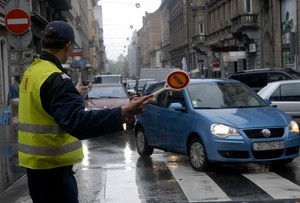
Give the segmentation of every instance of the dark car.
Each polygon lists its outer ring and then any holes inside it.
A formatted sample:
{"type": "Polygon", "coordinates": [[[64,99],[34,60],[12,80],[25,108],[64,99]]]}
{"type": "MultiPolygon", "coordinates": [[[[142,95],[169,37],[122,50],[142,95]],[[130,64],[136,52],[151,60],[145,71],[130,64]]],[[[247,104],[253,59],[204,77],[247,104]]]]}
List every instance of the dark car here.
{"type": "Polygon", "coordinates": [[[246,70],[239,72],[236,73],[229,77],[230,79],[234,79],[242,82],[250,87],[255,91],[257,92],[269,83],[271,82],[283,80],[300,79],[300,72],[297,71],[293,69],[287,68],[273,68],[269,69],[258,69],[246,70]]]}

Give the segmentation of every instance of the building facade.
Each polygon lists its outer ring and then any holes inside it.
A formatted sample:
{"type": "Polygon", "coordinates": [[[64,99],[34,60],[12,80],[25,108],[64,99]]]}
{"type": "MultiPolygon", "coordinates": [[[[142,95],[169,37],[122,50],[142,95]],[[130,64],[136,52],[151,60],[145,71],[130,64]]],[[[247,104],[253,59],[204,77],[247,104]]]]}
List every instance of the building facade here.
{"type": "Polygon", "coordinates": [[[100,36],[94,37],[100,33],[100,26],[95,25],[93,29],[90,29],[91,22],[95,22],[92,15],[89,14],[90,10],[97,5],[98,1],[96,0],[86,0],[82,1],[76,0],[41,0],[37,1],[33,0],[0,0],[0,85],[0,106],[4,106],[13,75],[19,75],[21,76],[31,62],[33,61],[34,57],[38,57],[41,52],[41,45],[42,31],[48,22],[55,20],[67,21],[73,28],[75,33],[75,44],[73,52],[76,53],[68,59],[67,64],[63,64],[71,76],[74,77],[74,82],[78,77],[78,73],[74,73],[78,70],[82,72],[82,80],[90,79],[93,71],[89,71],[91,67],[99,67],[100,60],[98,55],[90,55],[95,50],[101,50],[100,36]],[[5,17],[7,13],[17,8],[23,10],[30,16],[29,24],[30,23],[29,29],[25,32],[20,34],[9,32],[5,23],[5,17]],[[93,46],[93,50],[89,48],[93,46]]]}
{"type": "MultiPolygon", "coordinates": [[[[270,68],[291,68],[299,70],[299,44],[297,39],[299,39],[300,2],[297,0],[225,0],[162,0],[159,10],[161,10],[162,26],[160,53],[159,55],[161,63],[163,67],[169,66],[182,67],[183,58],[186,60],[188,71],[196,77],[220,77],[225,78],[238,71],[247,69],[270,68]]],[[[140,41],[139,47],[144,47],[143,43],[150,43],[146,41],[140,41]]],[[[152,52],[159,51],[153,48],[152,52]]]]}

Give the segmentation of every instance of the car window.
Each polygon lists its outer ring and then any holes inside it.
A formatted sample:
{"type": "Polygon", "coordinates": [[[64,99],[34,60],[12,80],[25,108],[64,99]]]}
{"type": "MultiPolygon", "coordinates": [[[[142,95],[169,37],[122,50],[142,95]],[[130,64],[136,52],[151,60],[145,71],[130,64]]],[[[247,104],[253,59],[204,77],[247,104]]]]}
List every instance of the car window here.
{"type": "Polygon", "coordinates": [[[224,102],[224,98],[222,93],[218,85],[209,83],[211,84],[204,84],[190,85],[188,88],[189,95],[192,102],[193,107],[196,108],[220,108],[220,107],[225,105],[224,102]]]}
{"type": "Polygon", "coordinates": [[[300,84],[291,83],[289,84],[281,84],[274,92],[271,96],[270,99],[272,101],[300,101],[300,84]]]}
{"type": "Polygon", "coordinates": [[[188,88],[189,95],[192,102],[193,107],[197,109],[198,108],[228,108],[245,107],[264,106],[266,105],[262,99],[256,94],[244,85],[240,83],[211,83],[209,84],[199,84],[189,85],[188,88]]]}
{"type": "Polygon", "coordinates": [[[254,89],[256,91],[260,90],[263,87],[267,85],[268,81],[268,73],[244,73],[246,74],[235,75],[230,78],[233,79],[234,79],[239,81],[254,89]]]}
{"type": "Polygon", "coordinates": [[[162,88],[165,84],[166,83],[154,83],[156,84],[152,84],[145,90],[145,94],[149,94],[153,93],[158,90],[162,88]]]}
{"type": "Polygon", "coordinates": [[[88,98],[91,99],[108,98],[112,97],[119,98],[128,97],[128,96],[125,91],[122,87],[92,87],[88,92],[88,98]]]}
{"type": "Polygon", "coordinates": [[[285,74],[277,72],[274,72],[270,73],[269,83],[270,82],[285,80],[293,79],[293,78],[285,74]]]}
{"type": "Polygon", "coordinates": [[[171,103],[179,103],[184,107],[185,107],[185,103],[183,93],[182,91],[171,90],[168,90],[164,91],[163,95],[163,99],[161,103],[161,106],[167,108],[168,108],[171,103]]]}

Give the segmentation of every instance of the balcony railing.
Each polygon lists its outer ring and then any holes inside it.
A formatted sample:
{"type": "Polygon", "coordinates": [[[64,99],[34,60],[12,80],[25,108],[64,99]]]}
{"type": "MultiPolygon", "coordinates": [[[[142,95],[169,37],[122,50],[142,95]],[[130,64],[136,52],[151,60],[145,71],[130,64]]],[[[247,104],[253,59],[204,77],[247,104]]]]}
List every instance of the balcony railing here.
{"type": "Polygon", "coordinates": [[[253,28],[253,29],[258,27],[258,19],[257,14],[244,14],[240,15],[231,19],[232,23],[231,31],[233,32],[240,31],[245,29],[249,29],[253,28]]]}
{"type": "Polygon", "coordinates": [[[205,41],[205,35],[197,35],[193,37],[192,40],[193,43],[204,43],[205,41]]]}

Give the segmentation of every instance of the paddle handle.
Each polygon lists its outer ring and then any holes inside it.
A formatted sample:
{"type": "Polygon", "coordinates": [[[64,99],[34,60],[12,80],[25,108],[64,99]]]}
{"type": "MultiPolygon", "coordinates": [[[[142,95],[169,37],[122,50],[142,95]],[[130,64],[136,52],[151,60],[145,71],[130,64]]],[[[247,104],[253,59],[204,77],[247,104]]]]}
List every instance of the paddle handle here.
{"type": "Polygon", "coordinates": [[[166,86],[162,87],[162,88],[158,90],[151,94],[155,95],[154,96],[154,97],[161,93],[162,92],[167,89],[167,86],[166,86]]]}

